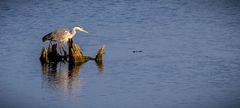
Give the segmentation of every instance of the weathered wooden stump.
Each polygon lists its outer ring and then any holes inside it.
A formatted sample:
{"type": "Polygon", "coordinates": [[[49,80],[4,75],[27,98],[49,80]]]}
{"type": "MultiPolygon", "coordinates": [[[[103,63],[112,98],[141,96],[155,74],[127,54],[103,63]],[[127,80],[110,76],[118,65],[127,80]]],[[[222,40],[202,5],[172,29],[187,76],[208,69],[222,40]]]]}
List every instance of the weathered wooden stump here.
{"type": "Polygon", "coordinates": [[[57,44],[53,44],[50,48],[50,46],[47,48],[43,48],[42,51],[40,58],[40,61],[43,63],[48,63],[60,61],[62,57],[61,56],[57,51],[57,44]]]}
{"type": "Polygon", "coordinates": [[[87,61],[89,60],[84,55],[80,47],[76,44],[74,44],[72,39],[70,39],[68,43],[69,49],[69,62],[74,63],[83,63],[87,61]]]}
{"type": "Polygon", "coordinates": [[[96,55],[95,59],[97,62],[101,62],[103,59],[103,57],[105,46],[104,44],[98,51],[97,55],[96,55]]]}
{"type": "Polygon", "coordinates": [[[57,44],[54,44],[50,46],[47,48],[43,48],[41,54],[40,59],[41,63],[55,63],[61,61],[67,61],[67,58],[70,64],[81,64],[87,62],[89,60],[95,60],[97,62],[102,62],[103,58],[104,51],[105,45],[99,49],[97,55],[95,57],[85,56],[81,49],[77,44],[73,43],[73,41],[71,38],[68,43],[68,47],[69,51],[68,55],[67,52],[64,52],[64,55],[60,55],[57,50],[57,44]]]}

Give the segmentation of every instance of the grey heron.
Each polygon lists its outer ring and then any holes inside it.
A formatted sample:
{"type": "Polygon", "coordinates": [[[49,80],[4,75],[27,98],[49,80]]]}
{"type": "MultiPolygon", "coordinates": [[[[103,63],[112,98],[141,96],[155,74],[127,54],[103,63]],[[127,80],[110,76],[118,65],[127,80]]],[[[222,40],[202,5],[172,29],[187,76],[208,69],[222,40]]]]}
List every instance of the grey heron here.
{"type": "MultiPolygon", "coordinates": [[[[82,31],[80,32],[88,33],[83,27],[79,26],[74,26],[71,31],[71,33],[68,29],[64,28],[61,28],[57,29],[54,31],[50,33],[49,33],[42,38],[42,40],[43,42],[48,41],[50,41],[50,45],[52,41],[54,41],[58,43],[59,44],[61,45],[59,45],[63,50],[64,51],[65,51],[64,47],[64,43],[65,45],[68,41],[68,40],[73,38],[76,34],[77,30],[82,31]]],[[[60,51],[61,53],[61,49],[59,49],[60,51]]]]}

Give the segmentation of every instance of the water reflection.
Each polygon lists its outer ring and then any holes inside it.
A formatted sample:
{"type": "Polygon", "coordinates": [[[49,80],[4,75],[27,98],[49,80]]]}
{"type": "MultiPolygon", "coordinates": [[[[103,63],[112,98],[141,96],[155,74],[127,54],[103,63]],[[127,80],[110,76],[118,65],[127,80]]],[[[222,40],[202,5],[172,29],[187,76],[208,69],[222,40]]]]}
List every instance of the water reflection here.
{"type": "MultiPolygon", "coordinates": [[[[58,63],[46,64],[42,64],[42,68],[43,82],[43,87],[49,89],[49,88],[55,91],[59,91],[62,93],[63,91],[66,95],[66,93],[77,94],[81,92],[83,88],[85,83],[84,78],[79,77],[82,66],[86,64],[71,64],[67,63],[65,64],[61,62],[58,63]]],[[[96,62],[96,64],[98,68],[99,73],[102,74],[104,73],[104,64],[101,62],[96,62]]]]}
{"type": "Polygon", "coordinates": [[[84,64],[74,64],[76,65],[70,64],[66,64],[59,62],[60,63],[46,64],[42,64],[43,82],[43,86],[47,88],[50,88],[54,90],[59,91],[66,93],[71,93],[75,94],[79,92],[78,88],[79,89],[83,89],[82,88],[84,84],[84,80],[79,78],[79,75],[81,67],[84,64]]]}
{"type": "Polygon", "coordinates": [[[96,64],[98,68],[99,73],[102,74],[104,73],[104,65],[102,61],[98,61],[100,62],[96,62],[96,64]]]}

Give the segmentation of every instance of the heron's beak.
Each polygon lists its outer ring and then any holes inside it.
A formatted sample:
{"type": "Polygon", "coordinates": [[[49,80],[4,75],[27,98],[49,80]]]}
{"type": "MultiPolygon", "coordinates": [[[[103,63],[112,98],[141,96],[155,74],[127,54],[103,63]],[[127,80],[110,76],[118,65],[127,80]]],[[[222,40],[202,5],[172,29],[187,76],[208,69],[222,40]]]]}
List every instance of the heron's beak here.
{"type": "Polygon", "coordinates": [[[87,33],[88,33],[86,30],[82,29],[82,32],[87,33]]]}

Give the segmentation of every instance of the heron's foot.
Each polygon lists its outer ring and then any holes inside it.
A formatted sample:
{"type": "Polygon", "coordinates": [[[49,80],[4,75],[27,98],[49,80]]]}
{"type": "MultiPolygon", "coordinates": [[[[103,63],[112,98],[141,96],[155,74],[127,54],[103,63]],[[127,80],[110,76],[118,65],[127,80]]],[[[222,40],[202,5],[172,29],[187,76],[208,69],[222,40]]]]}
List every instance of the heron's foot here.
{"type": "Polygon", "coordinates": [[[66,51],[64,50],[63,49],[64,55],[65,56],[67,56],[68,55],[66,51]]]}
{"type": "Polygon", "coordinates": [[[67,60],[64,59],[63,62],[65,65],[67,62],[67,60]]]}

